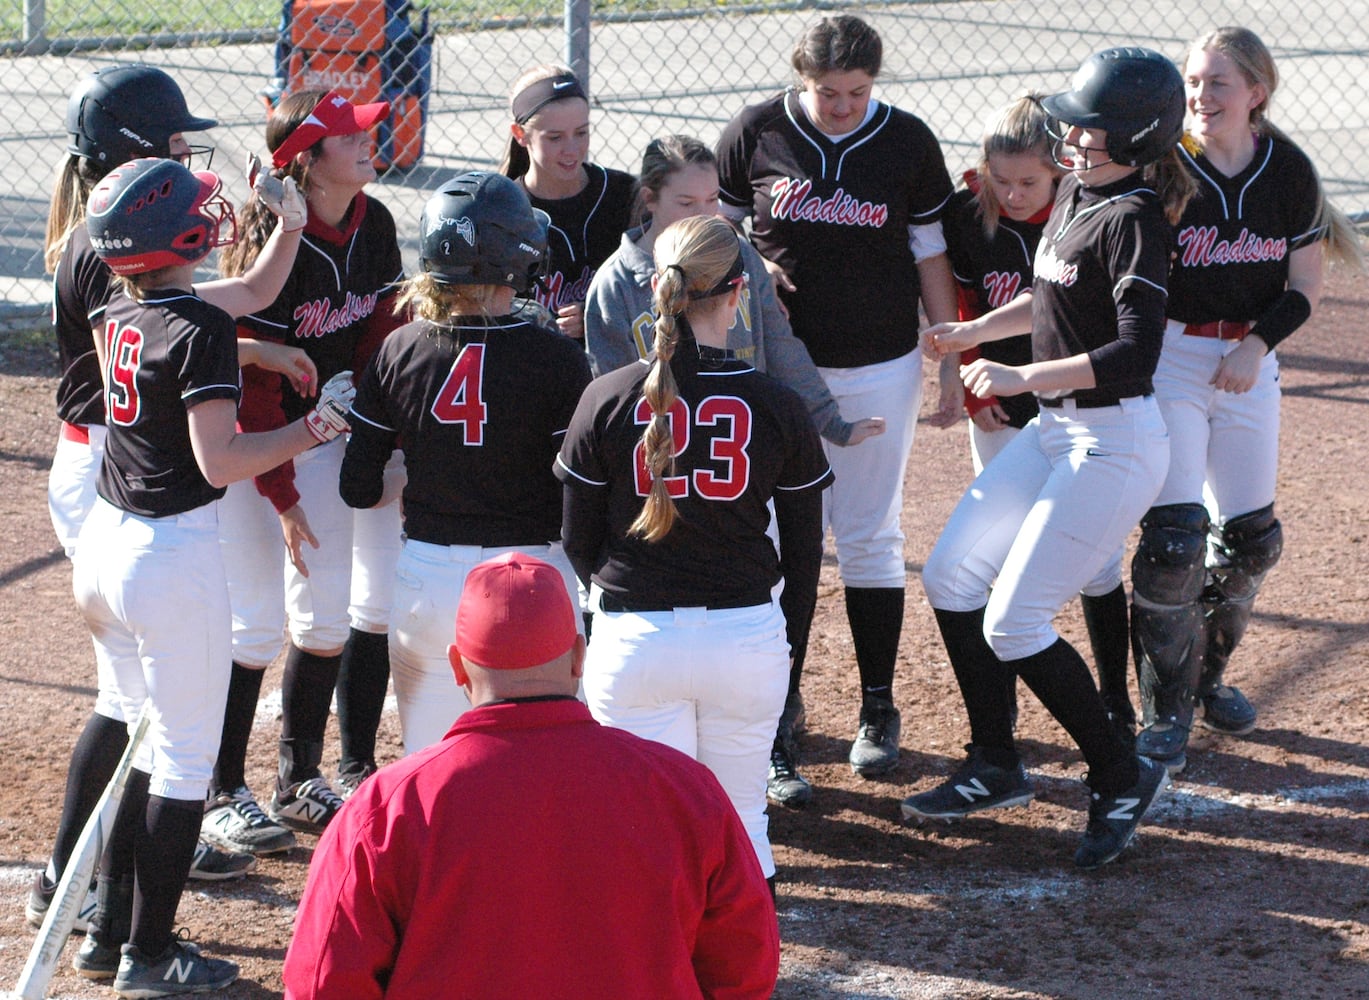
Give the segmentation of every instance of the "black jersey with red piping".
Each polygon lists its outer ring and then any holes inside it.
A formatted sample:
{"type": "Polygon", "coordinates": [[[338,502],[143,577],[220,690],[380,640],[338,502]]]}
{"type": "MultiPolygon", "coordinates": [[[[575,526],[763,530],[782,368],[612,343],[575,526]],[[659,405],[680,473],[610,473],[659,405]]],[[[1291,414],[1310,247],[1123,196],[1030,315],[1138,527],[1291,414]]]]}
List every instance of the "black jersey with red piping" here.
{"type": "Polygon", "coordinates": [[[909,241],[909,227],[937,223],[953,188],[938,141],[921,119],[877,101],[867,121],[845,136],[827,136],[810,122],[795,91],[788,92],[744,109],[725,129],[718,146],[722,202],[752,216],[752,240],[764,256],[782,266],[797,289],[783,294],[795,335],[805,342],[816,365],[823,367],[859,367],[901,357],[917,347],[919,279],[909,241]]]}

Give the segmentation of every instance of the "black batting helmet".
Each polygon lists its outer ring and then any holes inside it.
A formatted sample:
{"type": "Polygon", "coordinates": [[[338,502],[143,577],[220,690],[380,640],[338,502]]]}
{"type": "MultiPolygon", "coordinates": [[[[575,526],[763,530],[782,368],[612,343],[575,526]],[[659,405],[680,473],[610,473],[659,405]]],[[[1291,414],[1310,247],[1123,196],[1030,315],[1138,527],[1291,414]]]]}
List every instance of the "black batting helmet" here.
{"type": "Polygon", "coordinates": [[[216,247],[231,244],[237,235],[232,207],[221,194],[219,176],[207,171],[193,173],[178,161],[158,158],[142,158],[120,165],[106,175],[92,190],[87,207],[87,226],[92,245],[100,259],[116,274],[133,275],[167,267],[199,263],[216,247]]]}
{"type": "Polygon", "coordinates": [[[442,284],[491,284],[508,286],[523,295],[546,270],[549,216],[533,207],[521,186],[504,175],[486,171],[469,171],[447,180],[426,202],[421,217],[420,257],[422,269],[442,284]]]}
{"type": "MultiPolygon", "coordinates": [[[[181,89],[170,76],[158,68],[143,64],[127,64],[105,67],[82,79],[70,96],[66,116],[66,129],[69,134],[68,152],[89,160],[106,170],[137,157],[170,157],[170,137],[176,133],[204,131],[217,125],[217,120],[191,115],[181,89]]],[[[211,147],[195,147],[194,152],[207,152],[211,147]]]]}
{"type": "Polygon", "coordinates": [[[1047,129],[1059,140],[1070,126],[1106,130],[1106,150],[1112,161],[1127,166],[1143,166],[1160,159],[1181,139],[1185,106],[1183,80],[1174,62],[1157,52],[1141,47],[1110,48],[1091,55],[1075,74],[1070,91],[1043,98],[1042,105],[1052,120],[1047,129]]]}

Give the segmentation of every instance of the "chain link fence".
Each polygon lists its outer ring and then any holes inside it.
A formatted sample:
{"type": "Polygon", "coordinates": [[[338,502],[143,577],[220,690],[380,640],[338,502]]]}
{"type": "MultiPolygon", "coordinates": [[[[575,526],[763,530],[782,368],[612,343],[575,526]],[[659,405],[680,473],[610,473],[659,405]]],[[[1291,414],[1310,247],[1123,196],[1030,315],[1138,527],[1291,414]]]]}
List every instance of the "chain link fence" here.
{"type": "MultiPolygon", "coordinates": [[[[568,61],[587,79],[594,106],[592,160],[635,172],[646,141],[665,132],[693,133],[711,144],[736,111],[792,82],[787,59],[794,40],[815,17],[844,5],[803,3],[686,5],[692,0],[608,0],[590,9],[589,0],[568,0],[565,7],[516,0],[414,0],[413,34],[375,75],[381,87],[394,87],[397,73],[426,74],[423,149],[415,166],[387,168],[373,193],[391,206],[412,265],[418,214],[426,192],[454,171],[498,166],[506,142],[508,86],[522,70],[537,63],[568,61]],[[422,45],[425,15],[432,49],[422,45]]],[[[974,164],[981,125],[989,113],[1025,89],[1065,90],[1073,70],[1092,51],[1114,44],[1141,44],[1180,58],[1188,40],[1221,24],[1241,23],[1257,31],[1274,52],[1282,79],[1271,115],[1316,161],[1330,196],[1355,217],[1369,219],[1369,0],[1192,4],[1157,0],[1105,5],[1081,0],[950,0],[924,3],[866,3],[848,8],[872,22],[885,40],[885,64],[875,96],[920,115],[940,137],[953,176],[974,164]]],[[[80,76],[105,65],[138,60],[161,66],[181,84],[193,111],[220,119],[210,136],[230,198],[240,204],[248,190],[237,170],[248,150],[264,153],[265,104],[259,93],[278,75],[279,0],[16,0],[0,14],[0,91],[6,111],[0,134],[0,320],[34,325],[50,298],[50,278],[42,272],[42,242],[50,185],[63,155],[66,96],[80,76]]],[[[347,0],[337,0],[329,16],[356,30],[357,9],[347,0]]]]}

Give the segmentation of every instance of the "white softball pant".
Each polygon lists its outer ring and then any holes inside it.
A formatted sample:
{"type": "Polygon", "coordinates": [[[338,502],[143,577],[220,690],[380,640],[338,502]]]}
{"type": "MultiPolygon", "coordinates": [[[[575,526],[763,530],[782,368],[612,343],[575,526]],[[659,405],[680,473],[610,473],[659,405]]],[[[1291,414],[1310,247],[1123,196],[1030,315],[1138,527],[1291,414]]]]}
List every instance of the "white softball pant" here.
{"type": "MultiPolygon", "coordinates": [[[[592,715],[600,722],[673,747],[709,767],[727,794],[747,831],[766,878],[774,874],[775,866],[768,838],[765,791],[772,743],[788,689],[789,655],[784,619],[777,603],[736,609],[677,608],[667,612],[609,613],[596,609],[584,676],[584,693],[592,715]]],[[[598,608],[598,587],[591,591],[591,604],[598,608]]]]}
{"type": "Polygon", "coordinates": [[[69,559],[73,557],[80,529],[96,498],[96,481],[103,457],[107,429],[101,425],[73,425],[63,424],[55,451],[48,482],[49,511],[54,530],[69,559]]]}
{"type": "Polygon", "coordinates": [[[353,546],[350,585],[349,615],[351,627],[371,634],[385,634],[388,630],[394,595],[394,581],[403,540],[401,492],[406,479],[403,452],[396,450],[387,464],[384,473],[387,483],[385,494],[394,498],[380,507],[353,510],[353,546]]]}
{"type": "Polygon", "coordinates": [[[269,500],[259,494],[251,479],[233,483],[221,503],[221,538],[232,609],[233,659],[248,667],[266,667],[280,651],[287,627],[292,642],[302,650],[318,653],[339,649],[348,638],[353,514],[339,494],[338,483],[345,441],[340,438],[295,457],[295,485],[310,527],[320,545],[316,550],[306,543],[301,551],[310,576],[302,576],[290,562],[278,516],[269,500]]]}
{"type": "Polygon", "coordinates": [[[867,439],[857,447],[838,447],[823,439],[824,450],[835,475],[835,482],[824,494],[824,527],[832,530],[843,584],[850,587],[902,588],[905,582],[904,537],[900,523],[904,475],[913,443],[922,396],[921,352],[916,349],[897,359],[859,368],[818,368],[847,422],[880,415],[886,419],[886,433],[867,439]]]}
{"type": "Polygon", "coordinates": [[[94,638],[98,658],[115,679],[124,717],[131,724],[146,703],[150,719],[149,731],[134,764],[151,775],[150,793],[167,798],[193,800],[205,798],[218,750],[230,676],[231,627],[228,594],[220,553],[216,503],[180,515],[154,519],[135,516],[97,498],[81,531],[73,572],[73,590],[94,638]]]}
{"type": "Polygon", "coordinates": [[[1169,322],[1160,359],[1154,379],[1155,394],[1170,435],[1170,465],[1156,504],[1203,503],[1205,483],[1215,506],[1210,512],[1215,521],[1261,509],[1274,502],[1277,471],[1281,396],[1278,361],[1273,351],[1264,357],[1255,386],[1249,392],[1238,394],[1217,390],[1209,383],[1219,363],[1239,342],[1186,335],[1182,323],[1169,322]]]}
{"type": "Polygon", "coordinates": [[[985,638],[1004,662],[1024,658],[1050,647],[1058,638],[1052,622],[1058,611],[1080,591],[1099,594],[1116,585],[1110,578],[1127,537],[1156,497],[1168,466],[1169,450],[1164,423],[1153,397],[1131,397],[1116,406],[1078,409],[1072,401],[1041,411],[978,476],[956,506],[922,570],[925,590],[933,608],[967,612],[985,606],[985,638]]]}
{"type": "MultiPolygon", "coordinates": [[[[972,461],[976,477],[982,473],[984,466],[996,457],[1022,429],[1009,426],[992,432],[983,430],[970,421],[970,433],[972,461]]],[[[1087,596],[1101,596],[1112,591],[1123,582],[1123,564],[1125,551],[1124,547],[1118,549],[1113,558],[1103,572],[1080,591],[1087,596]]]]}
{"type": "MultiPolygon", "coordinates": [[[[454,641],[456,612],[466,577],[477,564],[501,554],[517,551],[542,559],[559,569],[574,603],[575,574],[559,543],[549,545],[493,547],[449,546],[406,540],[400,552],[394,587],[395,598],[389,636],[391,670],[406,755],[440,741],[458,717],[471,706],[465,692],[457,685],[448,656],[448,648],[454,641]]],[[[583,624],[577,614],[577,630],[583,633],[583,624]]]]}
{"type": "MultiPolygon", "coordinates": [[[[48,483],[49,512],[54,529],[68,559],[74,560],[80,531],[97,498],[96,482],[104,451],[106,428],[101,425],[78,426],[63,424],[54,456],[48,483]]],[[[117,690],[116,680],[96,645],[97,689],[94,713],[116,721],[127,722],[117,690]]]]}

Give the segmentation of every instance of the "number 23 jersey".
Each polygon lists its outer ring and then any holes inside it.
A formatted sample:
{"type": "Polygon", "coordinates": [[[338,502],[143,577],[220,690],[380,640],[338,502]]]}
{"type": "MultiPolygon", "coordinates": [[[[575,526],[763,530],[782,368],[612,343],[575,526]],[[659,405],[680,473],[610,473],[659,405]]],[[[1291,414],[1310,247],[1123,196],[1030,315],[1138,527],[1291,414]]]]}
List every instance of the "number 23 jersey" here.
{"type": "Polygon", "coordinates": [[[677,453],[669,487],[679,516],[669,533],[656,543],[628,536],[628,529],[642,509],[650,484],[640,440],[652,413],[642,391],[650,366],[642,361],[595,379],[580,400],[555,468],[562,481],[606,491],[607,535],[593,577],[605,590],[653,605],[730,607],[749,594],[766,593],[781,577],[775,545],[765,533],[771,516],[766,503],[776,491],[823,490],[834,478],[804,404],[792,390],[737,359],[703,360],[693,338],[682,338],[671,364],[679,392],[670,416],[677,453]]]}

